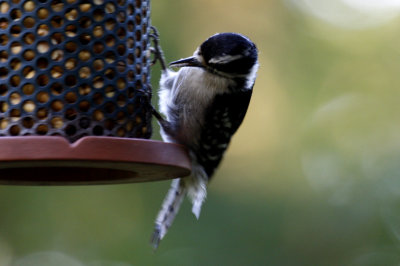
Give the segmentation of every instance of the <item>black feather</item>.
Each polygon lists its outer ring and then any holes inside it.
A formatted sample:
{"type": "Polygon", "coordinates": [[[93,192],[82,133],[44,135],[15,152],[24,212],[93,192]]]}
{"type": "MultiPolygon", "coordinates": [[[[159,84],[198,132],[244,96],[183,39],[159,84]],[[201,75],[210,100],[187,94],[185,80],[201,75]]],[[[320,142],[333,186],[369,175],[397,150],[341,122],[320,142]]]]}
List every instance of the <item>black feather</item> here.
{"type": "Polygon", "coordinates": [[[228,146],[232,136],[237,130],[243,120],[248,108],[252,92],[252,89],[246,90],[239,90],[217,95],[216,96],[213,102],[208,108],[206,112],[205,123],[199,140],[194,147],[191,148],[197,158],[198,163],[202,165],[209,178],[209,180],[221,161],[224,153],[228,146]]]}
{"type": "Polygon", "coordinates": [[[234,74],[248,74],[252,67],[257,62],[257,49],[254,43],[242,35],[235,33],[221,33],[213,36],[206,40],[200,47],[200,52],[209,68],[225,73],[234,74]],[[243,57],[233,61],[222,64],[218,64],[208,63],[211,59],[230,55],[232,56],[243,55],[243,57]]]}

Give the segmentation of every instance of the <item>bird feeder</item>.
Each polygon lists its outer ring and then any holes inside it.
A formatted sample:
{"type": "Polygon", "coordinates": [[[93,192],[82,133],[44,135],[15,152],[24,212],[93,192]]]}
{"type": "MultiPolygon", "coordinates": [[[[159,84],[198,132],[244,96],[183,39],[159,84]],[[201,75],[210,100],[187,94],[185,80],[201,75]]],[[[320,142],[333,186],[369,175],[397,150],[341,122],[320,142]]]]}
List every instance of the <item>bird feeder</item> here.
{"type": "Polygon", "coordinates": [[[150,76],[150,13],[149,0],[0,0],[0,184],[37,184],[41,185],[92,184],[138,182],[173,178],[189,175],[190,163],[185,149],[180,145],[149,140],[152,132],[151,123],[152,114],[148,104],[151,97],[150,76]]]}

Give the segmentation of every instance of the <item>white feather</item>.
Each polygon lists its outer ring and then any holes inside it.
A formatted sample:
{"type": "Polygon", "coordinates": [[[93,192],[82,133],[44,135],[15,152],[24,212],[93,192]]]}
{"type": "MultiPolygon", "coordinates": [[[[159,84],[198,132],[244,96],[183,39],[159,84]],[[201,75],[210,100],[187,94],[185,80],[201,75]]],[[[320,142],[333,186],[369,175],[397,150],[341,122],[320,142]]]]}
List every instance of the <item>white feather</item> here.
{"type": "MultiPolygon", "coordinates": [[[[160,111],[166,115],[168,121],[173,124],[179,125],[178,133],[179,137],[179,142],[183,144],[191,144],[197,137],[201,130],[204,121],[204,112],[214,99],[216,94],[220,94],[226,92],[229,86],[233,81],[227,78],[212,74],[200,68],[192,67],[183,67],[177,72],[173,72],[169,70],[163,72],[160,82],[159,100],[160,111]],[[171,117],[173,110],[178,110],[179,114],[179,118],[171,117]],[[180,121],[173,121],[177,119],[180,121]]],[[[165,133],[161,133],[163,140],[169,142],[178,142],[165,133]]]]}
{"type": "Polygon", "coordinates": [[[213,58],[210,61],[209,59],[209,63],[216,64],[225,64],[238,59],[243,58],[243,55],[233,55],[235,56],[229,55],[223,55],[225,56],[221,56],[213,58]]]}
{"type": "Polygon", "coordinates": [[[256,62],[249,72],[249,73],[246,77],[247,82],[246,83],[246,88],[244,89],[251,89],[255,82],[257,75],[257,73],[259,66],[258,62],[256,62]]]}

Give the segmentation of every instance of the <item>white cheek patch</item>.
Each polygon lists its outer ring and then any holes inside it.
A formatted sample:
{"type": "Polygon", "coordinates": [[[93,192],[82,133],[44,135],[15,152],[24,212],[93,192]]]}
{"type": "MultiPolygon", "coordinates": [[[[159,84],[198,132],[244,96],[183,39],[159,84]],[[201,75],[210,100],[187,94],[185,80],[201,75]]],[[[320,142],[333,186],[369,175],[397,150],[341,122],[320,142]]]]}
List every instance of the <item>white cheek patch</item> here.
{"type": "Polygon", "coordinates": [[[237,60],[244,57],[242,56],[244,55],[233,55],[235,56],[229,55],[224,55],[222,56],[216,57],[209,60],[209,63],[214,64],[224,64],[237,60]]]}
{"type": "Polygon", "coordinates": [[[259,67],[259,65],[257,61],[251,69],[249,73],[246,78],[247,81],[245,86],[246,88],[244,89],[251,89],[255,82],[256,77],[257,75],[257,71],[259,67]]]}

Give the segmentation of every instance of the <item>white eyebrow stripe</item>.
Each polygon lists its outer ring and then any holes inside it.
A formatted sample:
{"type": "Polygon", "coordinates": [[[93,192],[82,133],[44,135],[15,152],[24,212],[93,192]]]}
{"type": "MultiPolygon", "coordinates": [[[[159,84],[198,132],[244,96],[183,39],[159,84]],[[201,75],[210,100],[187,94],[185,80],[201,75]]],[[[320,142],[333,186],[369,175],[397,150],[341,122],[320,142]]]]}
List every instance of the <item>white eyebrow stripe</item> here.
{"type": "Polygon", "coordinates": [[[212,58],[213,59],[209,60],[209,63],[216,64],[223,64],[228,63],[235,60],[239,59],[243,57],[243,55],[233,55],[235,56],[229,55],[224,55],[222,56],[218,56],[220,57],[212,58]]]}

